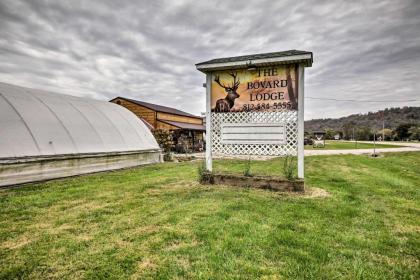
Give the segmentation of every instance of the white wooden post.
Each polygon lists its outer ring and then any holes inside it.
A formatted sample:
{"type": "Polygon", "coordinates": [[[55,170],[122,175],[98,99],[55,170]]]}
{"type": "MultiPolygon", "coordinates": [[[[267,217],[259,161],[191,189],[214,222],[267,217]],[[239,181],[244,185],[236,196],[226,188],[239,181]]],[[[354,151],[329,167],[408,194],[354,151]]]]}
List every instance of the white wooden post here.
{"type": "Polygon", "coordinates": [[[206,77],[206,169],[211,172],[212,172],[212,131],[211,122],[212,124],[211,115],[211,96],[212,78],[212,74],[207,72],[206,77]]]}
{"type": "Polygon", "coordinates": [[[298,143],[297,147],[298,161],[298,177],[302,179],[304,178],[304,66],[301,64],[299,64],[298,69],[298,143]]]}

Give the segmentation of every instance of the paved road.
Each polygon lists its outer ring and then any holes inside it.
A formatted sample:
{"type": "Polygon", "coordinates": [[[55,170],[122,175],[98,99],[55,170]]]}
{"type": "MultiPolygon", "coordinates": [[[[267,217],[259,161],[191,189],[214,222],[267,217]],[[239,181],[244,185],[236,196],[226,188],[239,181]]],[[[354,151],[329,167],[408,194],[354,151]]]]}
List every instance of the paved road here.
{"type": "MultiPolygon", "coordinates": [[[[389,142],[379,142],[382,144],[386,144],[399,146],[403,146],[405,147],[387,148],[377,148],[375,153],[397,152],[420,151],[420,143],[406,142],[389,142]]],[[[347,154],[372,154],[374,149],[350,149],[348,150],[305,150],[305,156],[320,155],[326,155],[347,154]]],[[[364,143],[369,143],[373,144],[373,142],[365,141],[359,141],[359,143],[363,142],[364,143]]]]}

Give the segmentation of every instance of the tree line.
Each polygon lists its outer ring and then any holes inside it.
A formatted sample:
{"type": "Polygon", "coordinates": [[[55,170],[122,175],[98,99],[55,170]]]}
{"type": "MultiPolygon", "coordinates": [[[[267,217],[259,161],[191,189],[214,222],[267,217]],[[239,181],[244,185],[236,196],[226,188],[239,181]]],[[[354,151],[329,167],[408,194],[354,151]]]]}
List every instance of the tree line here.
{"type": "Polygon", "coordinates": [[[395,141],[420,140],[420,107],[403,107],[401,108],[391,108],[375,112],[370,112],[366,114],[357,114],[335,119],[316,119],[305,122],[305,131],[307,135],[311,135],[313,131],[326,131],[325,139],[333,139],[338,134],[341,139],[352,140],[350,139],[365,140],[373,140],[374,136],[386,138],[383,140],[395,141]]]}
{"type": "Polygon", "coordinates": [[[391,129],[387,128],[375,131],[368,127],[358,127],[348,123],[346,123],[341,130],[326,129],[325,139],[335,139],[336,135],[338,135],[340,139],[351,140],[368,140],[373,141],[375,136],[377,140],[378,139],[382,139],[384,136],[384,140],[389,141],[420,141],[420,123],[416,124],[406,123],[401,124],[395,129],[391,129]]]}

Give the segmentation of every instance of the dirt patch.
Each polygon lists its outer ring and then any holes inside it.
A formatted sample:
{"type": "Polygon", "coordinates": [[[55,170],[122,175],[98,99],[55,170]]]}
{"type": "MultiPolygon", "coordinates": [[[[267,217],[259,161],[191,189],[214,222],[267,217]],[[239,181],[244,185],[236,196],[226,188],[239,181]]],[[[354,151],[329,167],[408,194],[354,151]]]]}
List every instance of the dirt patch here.
{"type": "Polygon", "coordinates": [[[207,173],[202,175],[200,182],[204,184],[210,184],[231,186],[251,188],[267,189],[275,191],[300,192],[304,191],[304,180],[295,180],[291,181],[280,177],[260,176],[246,176],[234,174],[227,174],[207,173]]]}

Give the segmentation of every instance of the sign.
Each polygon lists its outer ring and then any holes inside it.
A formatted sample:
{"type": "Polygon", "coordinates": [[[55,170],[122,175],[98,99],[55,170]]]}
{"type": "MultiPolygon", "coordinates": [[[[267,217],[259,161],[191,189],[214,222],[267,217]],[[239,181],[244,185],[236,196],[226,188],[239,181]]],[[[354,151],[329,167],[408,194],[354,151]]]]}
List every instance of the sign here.
{"type": "Polygon", "coordinates": [[[279,52],[263,53],[231,57],[217,58],[196,64],[196,69],[206,74],[206,81],[203,85],[206,89],[206,169],[212,172],[212,154],[231,155],[286,156],[298,156],[298,178],[304,178],[304,68],[313,66],[313,52],[294,50],[279,52]]]}
{"type": "Polygon", "coordinates": [[[224,144],[284,144],[286,143],[286,133],[285,124],[281,123],[223,123],[221,127],[221,143],[224,144]]]}
{"type": "Polygon", "coordinates": [[[253,71],[246,69],[216,71],[213,76],[211,88],[211,107],[212,112],[220,113],[227,112],[244,112],[267,111],[298,110],[298,90],[297,65],[292,64],[282,65],[273,67],[259,68],[253,71]]]}

